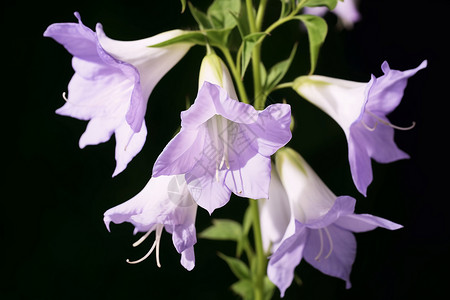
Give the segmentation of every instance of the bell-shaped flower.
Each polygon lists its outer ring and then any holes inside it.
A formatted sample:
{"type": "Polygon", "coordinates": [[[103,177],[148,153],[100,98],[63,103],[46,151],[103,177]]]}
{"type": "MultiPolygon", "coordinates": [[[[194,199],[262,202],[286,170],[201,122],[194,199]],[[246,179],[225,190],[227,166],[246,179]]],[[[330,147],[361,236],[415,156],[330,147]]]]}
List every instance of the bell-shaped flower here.
{"type": "Polygon", "coordinates": [[[89,120],[86,130],[80,139],[79,144],[81,149],[88,145],[95,145],[109,140],[112,134],[115,134],[116,144],[116,166],[113,176],[123,171],[135,155],[141,151],[146,139],[147,131],[144,120],[148,98],[157,83],[188,51],[192,44],[182,43],[160,48],[152,48],[147,46],[162,42],[182,34],[181,30],[168,31],[149,38],[133,41],[121,41],[113,40],[107,37],[98,23],[95,33],[82,23],[79,14],[75,13],[78,23],[58,23],[50,25],[43,35],[52,38],[65,47],[73,56],[72,63],[75,73],[69,83],[68,88],[68,95],[63,94],[66,103],[55,112],[61,115],[69,116],[83,120],[89,120]]]}
{"type": "Polygon", "coordinates": [[[291,139],[290,124],[290,106],[285,104],[272,104],[262,111],[257,111],[250,105],[240,102],[233,98],[236,94],[228,71],[220,58],[212,54],[205,57],[202,63],[200,74],[200,87],[194,104],[187,110],[181,113],[181,130],[168,144],[162,152],[155,163],[152,176],[186,174],[186,179],[192,189],[194,200],[202,207],[212,213],[215,209],[224,205],[229,201],[232,192],[239,196],[253,198],[268,198],[271,165],[270,157],[274,152],[287,143],[291,139]]]}
{"type": "Polygon", "coordinates": [[[129,222],[135,227],[134,234],[138,232],[146,232],[138,241],[132,245],[136,247],[141,243],[155,230],[155,240],[153,245],[144,257],[135,261],[126,261],[133,264],[145,260],[156,249],[156,259],[158,267],[161,267],[159,255],[160,240],[163,228],[172,235],[172,239],[177,252],[181,254],[181,264],[188,270],[192,270],[195,265],[194,246],[196,242],[196,236],[195,221],[197,209],[197,205],[192,198],[183,175],[177,175],[175,176],[163,176],[151,178],[147,185],[134,197],[126,202],[107,210],[104,214],[104,221],[109,231],[111,221],[117,224],[125,222],[129,222]]]}
{"type": "Polygon", "coordinates": [[[368,83],[350,81],[317,75],[303,76],[296,79],[293,84],[293,88],[304,98],[321,109],[334,119],[342,128],[346,136],[348,144],[348,156],[353,180],[359,192],[365,196],[372,179],[371,157],[379,163],[388,163],[401,159],[410,158],[407,154],[399,149],[394,141],[394,129],[411,129],[414,125],[407,127],[401,127],[391,124],[386,116],[398,106],[403,96],[404,90],[407,84],[407,79],[412,76],[418,71],[426,67],[427,62],[423,61],[417,68],[405,71],[392,70],[385,61],[381,67],[384,74],[378,78],[372,75],[368,83]]]}
{"type": "Polygon", "coordinates": [[[270,185],[269,186],[269,197],[265,199],[259,199],[258,202],[260,221],[261,232],[264,252],[270,253],[272,249],[276,249],[281,241],[289,223],[291,211],[288,197],[284,187],[281,182],[280,178],[276,169],[275,165],[272,164],[270,185]]]}
{"type": "Polygon", "coordinates": [[[351,268],[356,256],[356,242],[353,232],[363,232],[372,230],[378,227],[386,228],[392,230],[401,228],[402,226],[382,218],[366,214],[354,214],[355,199],[348,196],[335,196],[321,180],[299,154],[290,148],[283,148],[276,153],[276,168],[289,199],[291,211],[291,219],[282,240],[270,258],[267,271],[268,277],[280,290],[282,297],[294,278],[294,270],[303,258],[311,265],[325,274],[346,280],[346,288],[351,288],[350,277],[351,268]]]}
{"type": "MultiPolygon", "coordinates": [[[[352,29],[354,24],[360,20],[361,16],[358,10],[357,5],[354,0],[347,0],[343,1],[338,1],[336,7],[332,11],[338,18],[339,21],[345,29],[352,29]]],[[[327,7],[323,6],[316,7],[304,7],[304,13],[319,16],[323,16],[329,11],[327,7]]]]}

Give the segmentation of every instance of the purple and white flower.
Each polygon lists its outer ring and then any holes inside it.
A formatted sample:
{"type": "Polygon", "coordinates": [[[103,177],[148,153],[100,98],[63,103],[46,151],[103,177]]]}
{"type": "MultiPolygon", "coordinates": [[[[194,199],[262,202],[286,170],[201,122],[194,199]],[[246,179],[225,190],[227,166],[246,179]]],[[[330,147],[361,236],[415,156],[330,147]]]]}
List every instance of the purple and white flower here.
{"type": "Polygon", "coordinates": [[[145,143],[147,132],[144,119],[148,99],[153,89],[158,82],[186,53],[193,44],[182,43],[160,48],[152,48],[147,46],[162,42],[182,34],[181,30],[168,31],[149,38],[133,41],[119,41],[108,38],[103,31],[102,26],[98,24],[95,33],[83,24],[79,14],[75,13],[78,23],[57,23],[50,25],[44,33],[45,37],[50,37],[62,45],[73,55],[72,64],[75,72],[68,86],[68,95],[62,94],[67,102],[55,113],[83,120],[89,120],[86,130],[80,139],[79,144],[80,148],[105,142],[114,134],[116,139],[116,166],[113,177],[124,170],[133,157],[139,153],[145,143]]]}
{"type": "Polygon", "coordinates": [[[138,246],[144,240],[155,230],[155,241],[150,249],[144,257],[135,261],[126,261],[130,263],[138,263],[144,260],[156,249],[156,260],[159,267],[161,266],[159,255],[160,240],[163,228],[172,235],[172,239],[177,252],[181,254],[181,264],[188,270],[192,270],[195,265],[194,245],[196,242],[196,236],[195,221],[197,209],[197,205],[194,201],[188,189],[183,175],[178,175],[174,176],[163,176],[151,178],[143,190],[130,200],[108,210],[104,214],[104,223],[110,231],[110,221],[117,224],[128,222],[134,225],[134,235],[138,232],[146,232],[133,246],[138,246]]]}
{"type": "MultiPolygon", "coordinates": [[[[356,4],[355,0],[347,0],[343,1],[338,1],[336,6],[331,12],[335,14],[340,22],[344,28],[348,29],[352,29],[354,24],[360,20],[361,16],[357,8],[357,4],[356,4]]],[[[304,7],[304,14],[310,14],[318,16],[324,16],[329,10],[326,6],[320,6],[316,7],[304,7]]]]}
{"type": "MultiPolygon", "coordinates": [[[[398,229],[403,226],[381,218],[367,214],[354,214],[356,200],[348,196],[335,196],[299,154],[293,150],[285,147],[279,150],[276,155],[276,167],[288,198],[291,212],[290,219],[281,242],[275,245],[273,253],[269,261],[267,272],[269,278],[280,290],[282,297],[294,278],[294,271],[303,258],[311,265],[325,274],[346,280],[346,288],[351,288],[350,277],[351,268],[356,256],[356,242],[353,232],[364,232],[380,227],[392,230],[398,229]]],[[[261,223],[266,222],[262,218],[261,223]]]]}
{"type": "Polygon", "coordinates": [[[208,57],[203,61],[200,73],[200,88],[195,102],[188,110],[181,113],[181,130],[167,145],[156,161],[153,170],[153,176],[182,174],[186,174],[186,180],[191,188],[201,190],[201,194],[193,192],[194,200],[202,207],[211,213],[228,202],[232,192],[239,196],[257,199],[268,197],[271,167],[270,156],[291,139],[290,122],[290,106],[285,104],[277,104],[271,105],[262,111],[255,110],[252,106],[238,101],[231,96],[235,94],[231,79],[227,70],[218,57],[214,55],[214,59],[208,57]]]}
{"type": "Polygon", "coordinates": [[[381,67],[384,75],[378,78],[372,75],[371,80],[367,83],[350,81],[317,75],[303,76],[296,79],[293,84],[294,90],[307,100],[321,109],[334,119],[342,128],[346,136],[348,144],[348,156],[353,180],[359,192],[365,196],[369,185],[372,180],[371,158],[381,163],[387,163],[402,159],[409,158],[408,154],[400,150],[394,142],[394,129],[409,129],[413,127],[401,127],[391,124],[386,116],[399,105],[406,87],[408,78],[412,76],[418,71],[426,67],[428,61],[423,61],[417,68],[405,71],[392,70],[385,61],[381,67]]]}

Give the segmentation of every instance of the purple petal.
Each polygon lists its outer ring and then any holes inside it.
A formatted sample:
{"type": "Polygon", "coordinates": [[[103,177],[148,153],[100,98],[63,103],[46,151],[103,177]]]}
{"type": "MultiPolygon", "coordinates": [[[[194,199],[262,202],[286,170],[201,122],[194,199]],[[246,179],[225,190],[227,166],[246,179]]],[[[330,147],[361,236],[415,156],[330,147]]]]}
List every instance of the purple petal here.
{"type": "Polygon", "coordinates": [[[203,155],[205,140],[205,127],[200,127],[196,130],[191,130],[182,128],[181,130],[166,146],[155,162],[153,169],[153,176],[180,174],[186,173],[191,170],[201,157],[203,155]]]}
{"type": "Polygon", "coordinates": [[[256,121],[258,113],[252,106],[235,100],[229,97],[229,96],[225,90],[219,86],[205,81],[200,89],[193,105],[188,110],[181,113],[182,127],[194,129],[204,123],[216,114],[220,115],[227,119],[237,123],[252,123],[256,121]]]}
{"type": "Polygon", "coordinates": [[[347,230],[354,232],[364,232],[372,230],[378,227],[387,228],[385,229],[394,230],[402,228],[403,226],[380,217],[375,216],[368,214],[349,214],[351,215],[341,216],[335,223],[335,225],[347,230]]]}
{"type": "Polygon", "coordinates": [[[268,198],[271,173],[271,163],[270,158],[263,156],[254,150],[251,146],[244,142],[235,141],[234,145],[229,152],[230,171],[226,175],[225,182],[226,186],[235,194],[242,197],[257,199],[262,198],[268,198]]]}
{"type": "Polygon", "coordinates": [[[348,139],[348,156],[352,177],[356,187],[362,195],[366,196],[367,192],[367,188],[372,181],[373,177],[372,171],[371,160],[366,148],[367,144],[360,142],[365,140],[365,135],[367,134],[367,130],[358,126],[354,126],[352,125],[348,139]]]}
{"type": "Polygon", "coordinates": [[[405,71],[391,70],[387,62],[384,62],[381,67],[384,73],[384,75],[378,78],[369,95],[369,100],[366,108],[376,114],[385,115],[393,111],[399,104],[403,96],[404,90],[407,84],[408,78],[416,74],[420,70],[427,66],[427,62],[425,59],[417,68],[405,71]]]}
{"type": "Polygon", "coordinates": [[[203,155],[201,158],[190,172],[186,174],[186,181],[187,181],[189,190],[194,200],[200,206],[205,209],[211,214],[214,210],[223,206],[230,200],[231,192],[224,184],[224,179],[226,171],[222,170],[216,176],[216,169],[215,164],[210,164],[210,159],[203,155]]]}
{"type": "Polygon", "coordinates": [[[178,225],[175,226],[172,235],[172,240],[175,247],[178,253],[181,253],[187,249],[193,247],[193,245],[197,243],[196,235],[196,231],[195,226],[193,222],[185,222],[184,224],[178,225]]]}
{"type": "Polygon", "coordinates": [[[346,283],[346,287],[347,289],[351,287],[350,278],[351,269],[356,256],[356,241],[354,235],[349,231],[345,230],[333,225],[320,229],[310,230],[305,246],[304,255],[305,260],[314,267],[325,274],[343,279],[346,283]]]}
{"type": "Polygon", "coordinates": [[[256,122],[248,124],[241,124],[242,131],[250,142],[253,148],[258,151],[262,155],[268,157],[275,153],[278,149],[287,144],[292,136],[290,129],[291,115],[290,105],[284,104],[274,104],[267,107],[264,111],[260,112],[256,121],[256,122]]]}
{"type": "Polygon", "coordinates": [[[285,292],[292,282],[294,275],[294,270],[299,264],[302,258],[308,233],[307,228],[298,222],[295,222],[295,233],[291,236],[283,240],[278,248],[270,258],[267,270],[267,274],[269,278],[279,289],[282,297],[284,297],[285,292]]]}
{"type": "Polygon", "coordinates": [[[355,199],[349,196],[340,196],[336,198],[336,199],[333,205],[327,213],[321,217],[317,219],[309,221],[303,225],[308,226],[306,227],[313,229],[323,228],[329,226],[334,223],[339,219],[341,215],[346,215],[351,214],[354,212],[356,201],[355,199]]]}
{"type": "Polygon", "coordinates": [[[191,247],[182,252],[181,254],[181,258],[180,263],[189,271],[191,271],[195,266],[195,258],[194,249],[195,248],[191,247]]]}
{"type": "Polygon", "coordinates": [[[134,132],[126,122],[123,122],[122,125],[117,128],[115,132],[116,144],[115,155],[116,163],[116,167],[113,174],[113,177],[117,175],[125,169],[128,164],[141,150],[146,141],[147,131],[146,126],[144,121],[141,129],[138,133],[134,132]]]}
{"type": "Polygon", "coordinates": [[[79,13],[77,11],[74,16],[78,19],[78,23],[56,23],[49,26],[44,33],[44,37],[50,37],[65,47],[70,54],[94,62],[100,62],[97,55],[97,40],[94,32],[82,23],[79,13]]]}

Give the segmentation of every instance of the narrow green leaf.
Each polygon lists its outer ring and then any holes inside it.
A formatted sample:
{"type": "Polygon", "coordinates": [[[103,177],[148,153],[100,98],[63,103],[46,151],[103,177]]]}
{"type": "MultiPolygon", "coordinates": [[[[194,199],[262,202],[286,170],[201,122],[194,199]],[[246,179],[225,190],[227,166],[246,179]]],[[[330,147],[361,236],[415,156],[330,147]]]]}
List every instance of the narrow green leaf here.
{"type": "Polygon", "coordinates": [[[206,45],[206,38],[204,34],[198,31],[186,31],[186,32],[180,35],[173,38],[157,44],[147,46],[156,48],[160,47],[164,47],[179,43],[190,43],[198,45],[206,45]]]}
{"type": "Polygon", "coordinates": [[[182,8],[181,13],[184,13],[186,6],[186,0],[180,0],[181,2],[182,8]]]}
{"type": "Polygon", "coordinates": [[[326,37],[328,28],[327,24],[323,18],[317,16],[309,15],[299,15],[294,17],[303,22],[307,29],[308,33],[310,52],[310,61],[311,65],[310,74],[314,72],[316,65],[320,48],[324,41],[326,37]]]}
{"type": "Polygon", "coordinates": [[[251,58],[253,49],[257,44],[262,36],[266,35],[266,33],[261,32],[257,32],[248,35],[244,37],[243,44],[242,43],[243,50],[242,48],[241,63],[241,78],[243,78],[246,70],[251,58]]]}
{"type": "Polygon", "coordinates": [[[233,273],[238,279],[245,279],[249,280],[251,278],[250,275],[250,271],[246,264],[239,259],[232,257],[230,257],[224,254],[219,252],[218,255],[221,258],[226,262],[230,269],[233,273]]]}
{"type": "Polygon", "coordinates": [[[196,21],[199,26],[200,29],[209,29],[213,27],[207,15],[203,12],[194,7],[191,3],[192,2],[188,2],[189,8],[192,15],[196,21]]]}
{"type": "Polygon", "coordinates": [[[240,33],[242,39],[250,33],[250,30],[248,20],[248,16],[247,9],[246,5],[241,5],[241,8],[238,14],[231,12],[232,16],[235,18],[238,29],[240,33]]]}
{"type": "Polygon", "coordinates": [[[323,6],[327,6],[330,10],[332,10],[336,7],[338,0],[308,0],[304,5],[304,6],[309,7],[323,6]]]}
{"type": "Polygon", "coordinates": [[[207,228],[199,234],[199,237],[202,238],[216,240],[225,240],[240,241],[242,234],[242,229],[241,225],[237,222],[233,220],[225,219],[213,219],[213,225],[207,228]]]}
{"type": "Polygon", "coordinates": [[[283,78],[287,72],[292,62],[296,52],[297,48],[297,44],[295,44],[288,58],[287,59],[280,62],[271,67],[267,76],[267,79],[265,88],[268,92],[269,91],[275,87],[283,78]]]}
{"type": "Polygon", "coordinates": [[[251,281],[249,280],[240,280],[231,285],[231,287],[232,291],[236,293],[237,295],[241,296],[242,299],[247,300],[252,300],[254,299],[253,294],[253,286],[251,281]]]}
{"type": "Polygon", "coordinates": [[[207,11],[207,15],[212,24],[214,29],[221,29],[228,28],[236,26],[236,20],[232,14],[238,14],[240,10],[241,2],[240,0],[215,0],[209,7],[207,11]]]}

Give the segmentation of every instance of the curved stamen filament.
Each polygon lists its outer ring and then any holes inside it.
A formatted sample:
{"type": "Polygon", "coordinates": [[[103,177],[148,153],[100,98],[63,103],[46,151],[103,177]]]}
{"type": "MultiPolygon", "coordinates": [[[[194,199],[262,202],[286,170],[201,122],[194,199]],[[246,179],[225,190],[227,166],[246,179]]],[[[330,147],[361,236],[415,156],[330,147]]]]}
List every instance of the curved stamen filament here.
{"type": "Polygon", "coordinates": [[[161,267],[159,255],[159,249],[161,236],[163,227],[165,227],[161,224],[158,224],[154,226],[142,236],[139,240],[134,243],[133,242],[133,247],[135,247],[141,244],[149,235],[156,228],[155,236],[155,240],[150,249],[143,257],[139,259],[134,261],[130,261],[128,258],[126,261],[127,263],[132,264],[136,264],[141,262],[148,258],[155,249],[156,247],[156,262],[158,267],[161,267]]]}
{"type": "MultiPolygon", "coordinates": [[[[379,122],[392,128],[399,130],[410,130],[414,128],[416,124],[413,120],[412,125],[407,127],[403,127],[395,125],[383,119],[370,111],[366,110],[366,112],[377,120],[373,129],[369,129],[371,128],[367,126],[365,126],[368,130],[372,131],[375,130],[376,127],[378,123],[379,122]]],[[[363,125],[368,125],[366,124],[365,124],[362,120],[363,125]]]]}
{"type": "Polygon", "coordinates": [[[69,102],[69,101],[66,95],[66,92],[63,92],[62,95],[63,99],[67,102],[69,102]]]}
{"type": "Polygon", "coordinates": [[[330,248],[329,247],[329,252],[327,254],[324,259],[330,258],[329,257],[332,253],[333,252],[333,248],[334,248],[332,239],[327,227],[325,227],[324,230],[327,236],[330,248]]]}
{"type": "Polygon", "coordinates": [[[323,235],[322,230],[320,227],[318,230],[319,234],[320,244],[320,247],[319,252],[314,259],[315,259],[317,262],[322,254],[323,250],[323,235]]]}
{"type": "Polygon", "coordinates": [[[139,245],[149,236],[151,232],[155,229],[156,225],[154,225],[154,226],[150,228],[151,229],[147,231],[139,240],[134,243],[133,242],[133,247],[137,247],[139,245]]]}
{"type": "Polygon", "coordinates": [[[322,256],[324,248],[324,241],[322,229],[324,230],[327,237],[329,245],[329,250],[324,259],[328,259],[332,253],[334,248],[332,239],[329,231],[327,227],[323,227],[325,228],[320,228],[318,229],[320,242],[320,247],[319,252],[314,259],[317,261],[319,261],[321,256],[322,256]]]}

